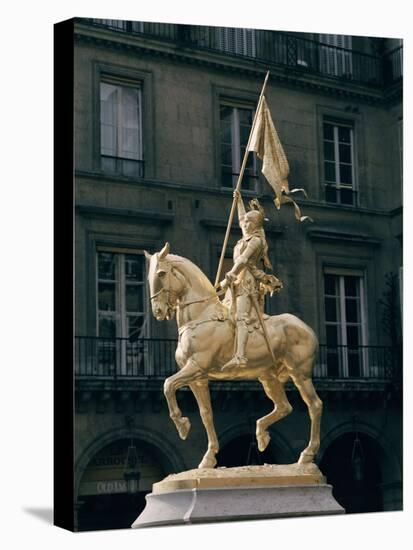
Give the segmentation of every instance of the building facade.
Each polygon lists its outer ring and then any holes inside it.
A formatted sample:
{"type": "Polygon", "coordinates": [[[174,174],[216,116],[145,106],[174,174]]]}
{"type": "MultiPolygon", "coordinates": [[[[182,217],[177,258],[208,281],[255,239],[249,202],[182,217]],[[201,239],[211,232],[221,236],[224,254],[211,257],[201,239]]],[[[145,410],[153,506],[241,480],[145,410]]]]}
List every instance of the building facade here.
{"type": "MultiPolygon", "coordinates": [[[[243,199],[258,196],[269,220],[265,228],[274,272],[284,283],[283,291],[265,302],[267,314],[294,313],[314,329],[321,344],[314,375],[316,388],[324,404],[321,447],[317,461],[347,512],[398,510],[402,507],[402,358],[401,354],[402,176],[402,45],[400,40],[106,20],[74,20],[75,73],[75,424],[77,529],[129,527],[144,505],[144,497],[154,483],[170,473],[196,467],[207,443],[193,395],[186,389],[179,391],[180,404],[193,423],[187,442],[181,442],[170,419],[162,391],[163,378],[175,371],[176,322],[155,322],[150,310],[143,250],[159,251],[168,240],[172,252],[190,259],[214,281],[236,181],[265,72],[270,69],[266,98],[290,165],[290,188],[305,188],[309,200],[296,200],[314,223],[297,223],[288,204],[278,212],[272,203],[273,192],[262,177],[260,160],[251,153],[242,184],[243,199]]],[[[214,418],[221,447],[218,465],[296,461],[308,438],[309,420],[305,405],[292,387],[286,387],[294,412],[271,428],[272,443],[264,453],[258,453],[254,442],[255,420],[270,411],[270,403],[259,384],[248,382],[211,383],[214,418]]],[[[225,270],[231,266],[232,250],[241,233],[234,223],[225,260],[225,270]]]]}

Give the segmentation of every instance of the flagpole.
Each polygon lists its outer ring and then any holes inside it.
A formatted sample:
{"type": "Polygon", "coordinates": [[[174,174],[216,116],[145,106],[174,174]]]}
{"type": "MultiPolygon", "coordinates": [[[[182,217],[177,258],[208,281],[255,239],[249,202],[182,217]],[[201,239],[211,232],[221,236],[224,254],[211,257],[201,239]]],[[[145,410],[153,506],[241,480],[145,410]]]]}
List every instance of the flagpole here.
{"type": "MultiPolygon", "coordinates": [[[[235,190],[239,191],[241,184],[247,161],[251,139],[257,118],[264,95],[270,71],[268,69],[264,82],[259,99],[251,128],[247,145],[245,151],[243,160],[237,182],[235,190]]],[[[218,285],[221,274],[225,253],[234,216],[237,202],[236,196],[234,196],[230,213],[227,227],[222,250],[215,280],[215,288],[218,285]]]]}

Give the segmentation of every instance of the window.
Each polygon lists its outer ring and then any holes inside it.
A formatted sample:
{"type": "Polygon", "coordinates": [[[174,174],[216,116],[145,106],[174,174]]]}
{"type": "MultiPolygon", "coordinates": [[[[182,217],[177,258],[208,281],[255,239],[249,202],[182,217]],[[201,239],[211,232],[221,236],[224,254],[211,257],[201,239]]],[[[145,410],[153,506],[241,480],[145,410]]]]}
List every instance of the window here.
{"type": "Polygon", "coordinates": [[[98,19],[94,18],[92,23],[99,25],[107,27],[116,30],[138,32],[143,32],[144,28],[143,26],[143,22],[127,21],[122,20],[104,19],[98,19]]]}
{"type": "Polygon", "coordinates": [[[256,47],[255,30],[251,29],[233,28],[218,28],[218,46],[220,50],[233,54],[241,55],[251,57],[256,57],[256,47]]]}
{"type": "Polygon", "coordinates": [[[354,131],[352,125],[345,122],[340,122],[324,120],[323,127],[323,148],[324,170],[325,196],[326,201],[332,203],[355,206],[356,202],[355,176],[354,165],[354,131]]]}
{"type": "MultiPolygon", "coordinates": [[[[251,128],[254,114],[253,109],[245,106],[235,106],[223,101],[220,106],[221,149],[221,186],[225,188],[235,188],[243,159],[251,128]]],[[[255,190],[258,179],[256,167],[256,157],[255,153],[249,153],[247,162],[242,181],[242,189],[253,191],[255,190]]]]}
{"type": "Polygon", "coordinates": [[[326,341],[326,359],[328,375],[334,377],[359,377],[364,376],[367,369],[364,344],[366,339],[365,321],[366,317],[364,301],[364,284],[363,277],[358,275],[341,274],[326,271],[324,275],[324,297],[326,341]]]}
{"type": "Polygon", "coordinates": [[[142,123],[142,91],[139,85],[131,85],[109,80],[100,82],[100,140],[101,166],[103,171],[128,176],[143,177],[143,170],[142,123]]]}
{"type": "Polygon", "coordinates": [[[142,365],[143,358],[142,353],[138,353],[133,343],[147,335],[148,331],[147,320],[148,320],[145,289],[145,263],[143,255],[126,252],[119,252],[102,249],[97,252],[97,332],[99,339],[98,362],[102,372],[115,369],[117,373],[125,374],[133,372],[136,374],[136,368],[142,365]]]}
{"type": "Polygon", "coordinates": [[[320,51],[320,72],[332,76],[351,76],[353,72],[352,61],[352,36],[337,35],[319,34],[319,40],[321,44],[320,51]]]}

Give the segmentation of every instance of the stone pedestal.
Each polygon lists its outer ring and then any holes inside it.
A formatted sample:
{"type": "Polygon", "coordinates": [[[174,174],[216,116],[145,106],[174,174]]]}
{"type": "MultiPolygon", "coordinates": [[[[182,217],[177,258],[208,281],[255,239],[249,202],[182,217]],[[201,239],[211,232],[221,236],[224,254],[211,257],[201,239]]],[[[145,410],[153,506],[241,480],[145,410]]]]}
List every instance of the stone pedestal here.
{"type": "Polygon", "coordinates": [[[236,468],[198,469],[171,475],[160,482],[153,485],[153,492],[146,497],[147,503],[144,510],[132,525],[133,528],[165,525],[283,517],[341,514],[345,512],[332,496],[332,486],[327,484],[325,478],[315,464],[247,466],[236,468]]]}

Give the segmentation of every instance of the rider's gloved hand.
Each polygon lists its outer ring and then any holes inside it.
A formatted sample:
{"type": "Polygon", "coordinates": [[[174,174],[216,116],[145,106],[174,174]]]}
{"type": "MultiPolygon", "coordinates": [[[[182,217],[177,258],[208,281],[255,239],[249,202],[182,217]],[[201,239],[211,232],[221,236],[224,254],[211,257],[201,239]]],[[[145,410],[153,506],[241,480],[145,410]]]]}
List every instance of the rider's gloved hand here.
{"type": "Polygon", "coordinates": [[[228,287],[229,286],[227,280],[226,279],[222,280],[219,284],[219,287],[223,290],[225,291],[228,287]]]}

